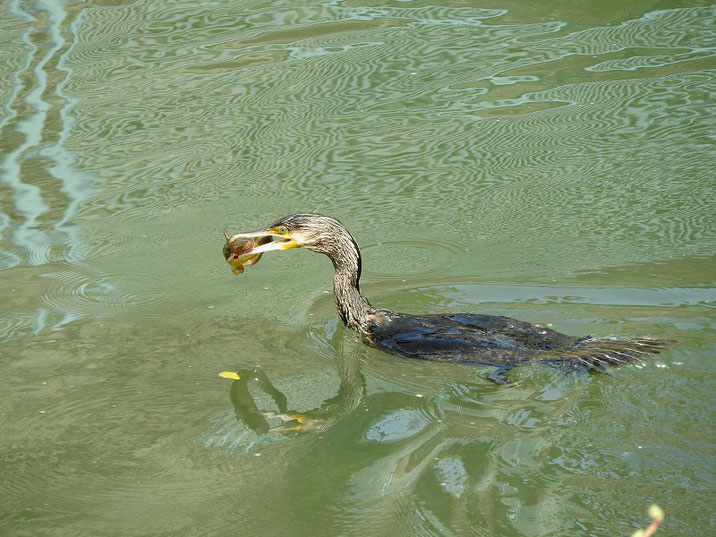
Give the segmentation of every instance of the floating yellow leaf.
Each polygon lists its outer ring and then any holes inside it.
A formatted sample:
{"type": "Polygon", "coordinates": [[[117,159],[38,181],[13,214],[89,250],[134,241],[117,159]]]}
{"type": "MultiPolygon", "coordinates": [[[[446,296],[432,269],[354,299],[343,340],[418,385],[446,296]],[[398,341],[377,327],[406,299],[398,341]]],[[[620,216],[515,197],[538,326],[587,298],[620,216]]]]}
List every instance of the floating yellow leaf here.
{"type": "Polygon", "coordinates": [[[235,380],[239,380],[240,379],[239,375],[233,372],[228,372],[224,371],[226,372],[220,372],[218,375],[223,378],[235,380]]]}

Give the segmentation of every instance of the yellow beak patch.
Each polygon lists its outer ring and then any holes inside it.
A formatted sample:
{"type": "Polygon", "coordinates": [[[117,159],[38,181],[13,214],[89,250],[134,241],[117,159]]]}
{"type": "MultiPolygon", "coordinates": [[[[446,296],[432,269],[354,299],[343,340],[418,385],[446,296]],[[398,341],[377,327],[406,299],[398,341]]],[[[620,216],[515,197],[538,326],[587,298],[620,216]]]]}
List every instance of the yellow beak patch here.
{"type": "Polygon", "coordinates": [[[282,250],[286,250],[292,248],[299,247],[299,245],[295,240],[291,238],[290,240],[286,242],[281,244],[280,249],[282,250]]]}

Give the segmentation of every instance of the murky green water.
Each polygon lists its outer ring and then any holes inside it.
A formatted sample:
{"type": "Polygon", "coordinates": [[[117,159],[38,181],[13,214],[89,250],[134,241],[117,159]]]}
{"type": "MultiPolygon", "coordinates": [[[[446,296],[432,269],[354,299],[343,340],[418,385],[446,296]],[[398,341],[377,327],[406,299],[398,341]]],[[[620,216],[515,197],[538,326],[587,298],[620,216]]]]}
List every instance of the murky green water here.
{"type": "Polygon", "coordinates": [[[329,1],[242,2],[5,0],[0,3],[0,421],[0,535],[241,535],[351,535],[618,536],[647,525],[647,505],[656,500],[668,514],[660,535],[705,535],[713,530],[714,248],[714,14],[707,2],[329,1]],[[364,248],[364,290],[377,306],[409,312],[479,311],[546,323],[571,334],[672,337],[679,342],[657,359],[600,376],[577,375],[539,366],[513,370],[517,388],[503,389],[485,380],[486,368],[409,361],[368,348],[338,322],[331,299],[331,262],[304,250],[269,255],[239,278],[232,276],[221,258],[221,228],[252,230],[282,214],[313,210],[341,218],[364,248]],[[310,421],[298,432],[277,431],[283,421],[263,411],[306,414],[310,421]],[[241,382],[220,379],[219,371],[241,371],[241,382]]]}

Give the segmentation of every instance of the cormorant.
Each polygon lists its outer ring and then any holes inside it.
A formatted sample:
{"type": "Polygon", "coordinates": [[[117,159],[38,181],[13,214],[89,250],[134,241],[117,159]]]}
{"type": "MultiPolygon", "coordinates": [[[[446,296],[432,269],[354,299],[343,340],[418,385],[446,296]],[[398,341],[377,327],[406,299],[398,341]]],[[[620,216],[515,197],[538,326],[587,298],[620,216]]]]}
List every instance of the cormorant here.
{"type": "Polygon", "coordinates": [[[466,313],[419,315],[404,314],[374,307],[360,291],[361,255],[356,241],[341,223],[334,218],[317,214],[295,214],[280,219],[262,230],[230,236],[225,233],[227,241],[224,247],[224,255],[233,266],[243,259],[258,261],[256,255],[266,252],[302,247],[327,255],[334,264],[334,296],[339,315],[345,325],[361,334],[366,343],[381,350],[406,357],[445,362],[458,362],[491,365],[498,369],[487,378],[498,383],[507,383],[504,373],[519,363],[534,361],[546,361],[591,371],[602,371],[607,367],[638,361],[647,356],[657,354],[672,341],[647,338],[625,339],[569,336],[542,326],[506,317],[466,313]],[[244,253],[247,257],[239,259],[237,252],[244,253]],[[250,238],[252,244],[247,248],[246,243],[250,238]]]}

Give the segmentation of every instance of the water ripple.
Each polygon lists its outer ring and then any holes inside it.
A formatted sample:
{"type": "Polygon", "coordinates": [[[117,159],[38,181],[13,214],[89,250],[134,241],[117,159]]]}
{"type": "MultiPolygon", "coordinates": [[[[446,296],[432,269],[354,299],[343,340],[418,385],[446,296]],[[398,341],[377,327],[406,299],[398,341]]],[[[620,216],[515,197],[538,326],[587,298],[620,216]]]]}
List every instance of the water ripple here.
{"type": "MultiPolygon", "coordinates": [[[[64,534],[227,534],[240,525],[247,534],[290,534],[493,535],[629,534],[653,491],[666,490],[673,505],[672,530],[682,535],[702,534],[709,490],[709,445],[690,431],[707,422],[708,378],[709,291],[704,280],[716,234],[712,188],[713,6],[653,10],[653,3],[614,5],[608,10],[506,4],[483,10],[460,2],[224,2],[7,2],[2,5],[0,81],[0,269],[2,273],[0,340],[3,345],[3,473],[0,490],[11,502],[0,518],[4,531],[27,532],[28,523],[64,534]],[[365,289],[380,303],[410,312],[485,308],[500,314],[552,319],[572,329],[678,331],[689,341],[640,370],[631,366],[603,376],[578,375],[538,366],[513,370],[516,388],[502,389],[481,378],[488,369],[403,360],[367,347],[335,319],[327,263],[325,283],[313,282],[313,265],[299,255],[266,262],[229,286],[214,244],[223,224],[252,227],[298,210],[332,213],[346,222],[365,248],[365,289]],[[320,427],[295,435],[259,434],[240,420],[219,370],[259,367],[296,410],[322,412],[320,427]],[[558,286],[557,276],[578,284],[558,286]]],[[[256,406],[276,411],[277,404],[255,389],[256,406]]]]}

